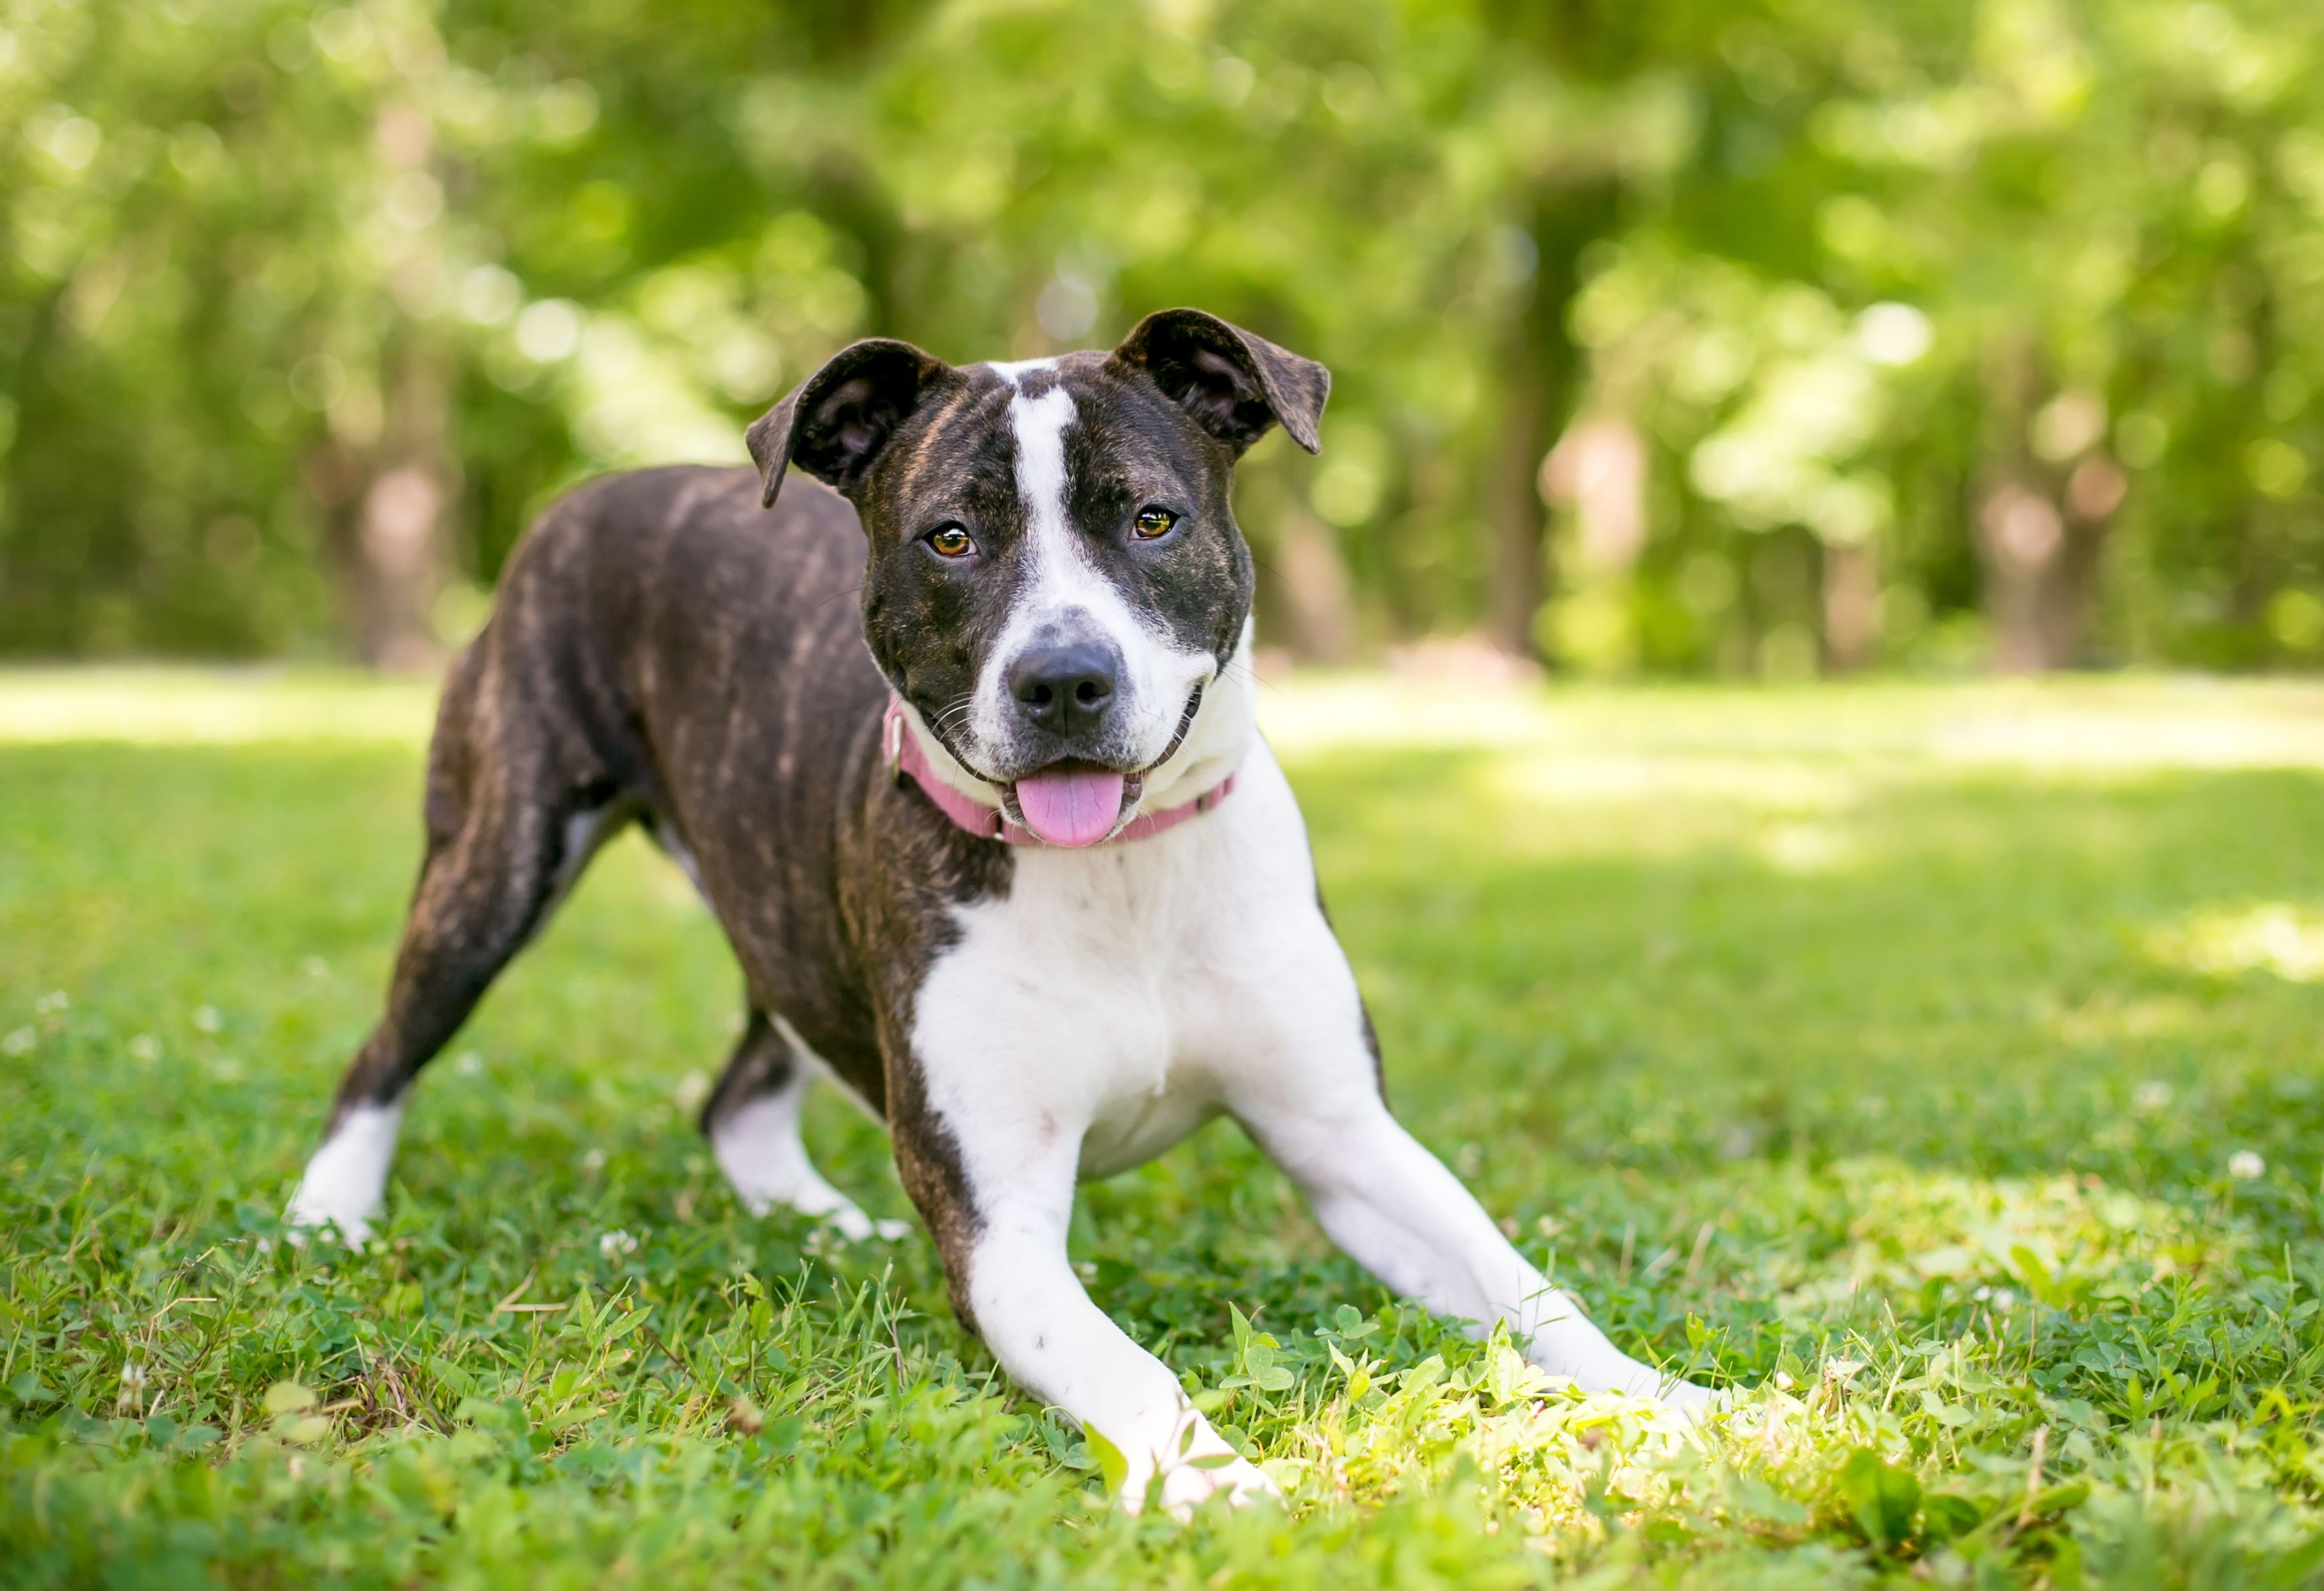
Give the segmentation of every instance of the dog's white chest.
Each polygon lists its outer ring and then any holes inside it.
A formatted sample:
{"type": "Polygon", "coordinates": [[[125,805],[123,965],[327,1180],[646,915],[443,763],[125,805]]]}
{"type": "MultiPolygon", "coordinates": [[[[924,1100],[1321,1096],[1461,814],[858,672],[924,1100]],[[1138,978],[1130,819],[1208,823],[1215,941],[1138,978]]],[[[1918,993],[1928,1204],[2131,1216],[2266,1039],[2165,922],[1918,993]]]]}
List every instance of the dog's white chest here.
{"type": "Polygon", "coordinates": [[[915,1000],[914,1049],[929,1096],[972,1157],[979,1142],[1079,1133],[1082,1174],[1106,1175],[1150,1159],[1219,1110],[1230,1065],[1243,1065],[1316,994],[1341,995],[1346,973],[1317,912],[1304,832],[1287,788],[1261,747],[1234,796],[1208,816],[1148,840],[1083,852],[1022,851],[1008,897],[964,908],[955,918],[961,937],[931,968],[915,1000]],[[1306,946],[1325,953],[1333,973],[1320,989],[1284,958],[1306,946]]]}
{"type": "Polygon", "coordinates": [[[1086,1175],[1104,1175],[1148,1159],[1199,1125],[1212,1110],[1218,1091],[1185,1007],[1201,971],[1187,945],[1189,876],[1161,864],[1179,860],[1172,834],[1092,854],[1023,853],[1010,897],[962,913],[962,940],[941,959],[920,991],[915,1026],[931,1097],[944,1099],[957,1134],[973,1136],[994,1113],[1036,1112],[1061,1130],[1083,1131],[1082,1168],[1086,1175]]]}
{"type": "Polygon", "coordinates": [[[1144,1092],[1114,1090],[1099,1110],[1084,1140],[1080,1156],[1080,1172],[1084,1178],[1104,1177],[1140,1164],[1170,1147],[1209,1119],[1218,1110],[1218,1090],[1210,1077],[1196,1075],[1182,1066],[1167,1070],[1158,1087],[1144,1092]]]}

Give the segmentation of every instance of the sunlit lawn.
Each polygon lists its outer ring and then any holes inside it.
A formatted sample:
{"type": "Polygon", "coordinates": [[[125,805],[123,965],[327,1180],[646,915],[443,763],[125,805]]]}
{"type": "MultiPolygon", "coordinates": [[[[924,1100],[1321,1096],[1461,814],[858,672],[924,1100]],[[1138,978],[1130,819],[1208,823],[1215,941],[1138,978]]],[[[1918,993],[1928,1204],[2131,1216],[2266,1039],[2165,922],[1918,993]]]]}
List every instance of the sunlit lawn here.
{"type": "MultiPolygon", "coordinates": [[[[1265,713],[1307,804],[1324,887],[1379,1019],[1392,1102],[1630,1347],[1755,1393],[1699,1447],[1617,1403],[1543,1395],[1501,1346],[1472,1344],[1391,1300],[1329,1248],[1280,1179],[1226,1126],[1087,1196],[1075,1246],[1099,1302],[1213,1394],[1219,1422],[1268,1462],[1291,1503],[1183,1525],[1115,1512],[1071,1428],[1011,1393],[950,1316],[927,1242],[855,1248],[739,1214],[687,1119],[735,1025],[738,984],[717,933],[674,872],[634,841],[614,851],[422,1084],[396,1173],[387,1239],[357,1258],[266,1242],[338,1071],[372,1018],[414,862],[424,689],[317,676],[0,675],[0,1583],[412,1584],[1510,1584],[1595,1570],[1712,1585],[1927,1578],[2292,1586],[2323,1574],[2324,691],[2165,682],[1473,694],[1357,679],[1271,686],[1265,713]]],[[[881,1214],[908,1213],[875,1128],[826,1099],[810,1123],[825,1169],[881,1214]]]]}

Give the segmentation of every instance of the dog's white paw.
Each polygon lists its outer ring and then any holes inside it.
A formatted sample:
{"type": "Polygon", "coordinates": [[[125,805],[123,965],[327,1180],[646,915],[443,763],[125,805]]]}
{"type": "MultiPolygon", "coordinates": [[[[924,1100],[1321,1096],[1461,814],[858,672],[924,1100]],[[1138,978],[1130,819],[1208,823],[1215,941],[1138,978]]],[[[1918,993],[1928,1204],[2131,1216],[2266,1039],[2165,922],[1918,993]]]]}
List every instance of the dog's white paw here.
{"type": "Polygon", "coordinates": [[[737,1196],[747,1215],[762,1219],[785,1210],[816,1220],[831,1233],[848,1242],[897,1241],[909,1235],[912,1226],[905,1220],[871,1218],[855,1203],[820,1182],[808,1187],[786,1186],[776,1191],[737,1185],[737,1196]]]}
{"type": "Polygon", "coordinates": [[[1581,1374],[1567,1366],[1542,1366],[1551,1384],[1585,1396],[1610,1393],[1640,1401],[1690,1425],[1702,1426],[1716,1414],[1734,1406],[1740,1394],[1738,1389],[1712,1390],[1636,1361],[1618,1357],[1616,1363],[1588,1366],[1581,1374]]]}
{"type": "Polygon", "coordinates": [[[351,1249],[362,1248],[372,1234],[371,1221],[383,1202],[387,1174],[396,1142],[401,1112],[400,1107],[364,1105],[349,1109],[309,1162],[285,1211],[289,1241],[300,1246],[304,1237],[335,1228],[341,1241],[351,1249]]]}
{"type": "Polygon", "coordinates": [[[1700,1421],[1720,1411],[1727,1405],[1726,1394],[1684,1381],[1672,1381],[1659,1387],[1652,1395],[1652,1401],[1663,1408],[1691,1421],[1700,1421]]]}
{"type": "Polygon", "coordinates": [[[305,1248],[312,1238],[334,1237],[350,1250],[362,1250],[371,1236],[370,1223],[360,1215],[335,1211],[321,1207],[320,1201],[304,1198],[304,1187],[295,1191],[285,1213],[284,1240],[294,1248],[305,1248]]]}
{"type": "Polygon", "coordinates": [[[370,1219],[381,1202],[375,1198],[366,1200],[364,1187],[350,1188],[330,1174],[336,1168],[326,1163],[327,1149],[318,1156],[291,1194],[284,1213],[284,1240],[294,1247],[303,1248],[314,1238],[333,1237],[352,1251],[363,1248],[373,1232],[370,1219]]]}
{"type": "MultiPolygon", "coordinates": [[[[1231,1506],[1241,1507],[1261,1499],[1281,1500],[1280,1487],[1260,1469],[1238,1455],[1223,1450],[1201,1459],[1179,1460],[1164,1470],[1158,1495],[1159,1506],[1178,1520],[1187,1520],[1199,1505],[1224,1493],[1231,1506]]],[[[1146,1478],[1124,1485],[1120,1496],[1125,1506],[1134,1513],[1142,1510],[1149,1487],[1146,1478]]]]}
{"type": "Polygon", "coordinates": [[[859,1223],[844,1227],[843,1233],[849,1240],[856,1242],[876,1241],[884,1242],[897,1242],[909,1236],[912,1228],[909,1223],[901,1219],[863,1218],[859,1211],[859,1223]]]}
{"type": "Polygon", "coordinates": [[[879,1241],[894,1242],[908,1237],[912,1228],[907,1221],[886,1219],[874,1219],[851,1202],[823,1212],[823,1219],[844,1237],[852,1242],[879,1241]]]}

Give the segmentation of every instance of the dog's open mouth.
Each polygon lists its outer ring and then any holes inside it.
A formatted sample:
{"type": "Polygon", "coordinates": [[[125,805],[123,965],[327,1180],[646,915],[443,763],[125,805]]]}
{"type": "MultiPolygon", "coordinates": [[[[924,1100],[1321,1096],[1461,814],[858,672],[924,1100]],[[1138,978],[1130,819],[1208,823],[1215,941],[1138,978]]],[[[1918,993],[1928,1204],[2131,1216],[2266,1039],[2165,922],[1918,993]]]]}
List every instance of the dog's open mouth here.
{"type": "Polygon", "coordinates": [[[1127,821],[1141,798],[1146,773],[1167,761],[1181,746],[1200,708],[1205,687],[1198,685],[1188,697],[1176,731],[1163,751],[1148,768],[1126,772],[1082,759],[1064,759],[1001,786],[1004,814],[1047,844],[1067,849],[1085,847],[1106,840],[1127,821]]]}

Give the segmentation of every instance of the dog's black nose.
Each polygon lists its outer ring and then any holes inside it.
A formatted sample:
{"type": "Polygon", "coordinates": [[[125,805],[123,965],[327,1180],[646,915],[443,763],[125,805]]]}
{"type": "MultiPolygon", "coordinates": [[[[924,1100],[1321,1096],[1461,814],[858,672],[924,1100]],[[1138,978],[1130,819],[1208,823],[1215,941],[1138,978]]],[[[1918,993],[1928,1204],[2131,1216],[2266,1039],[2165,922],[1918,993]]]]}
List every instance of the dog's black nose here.
{"type": "Polygon", "coordinates": [[[1053,732],[1063,733],[1095,726],[1107,713],[1118,683],[1119,659],[1110,648],[1090,643],[1029,649],[1012,662],[1007,672],[1007,684],[1022,713],[1031,723],[1053,732]]]}

